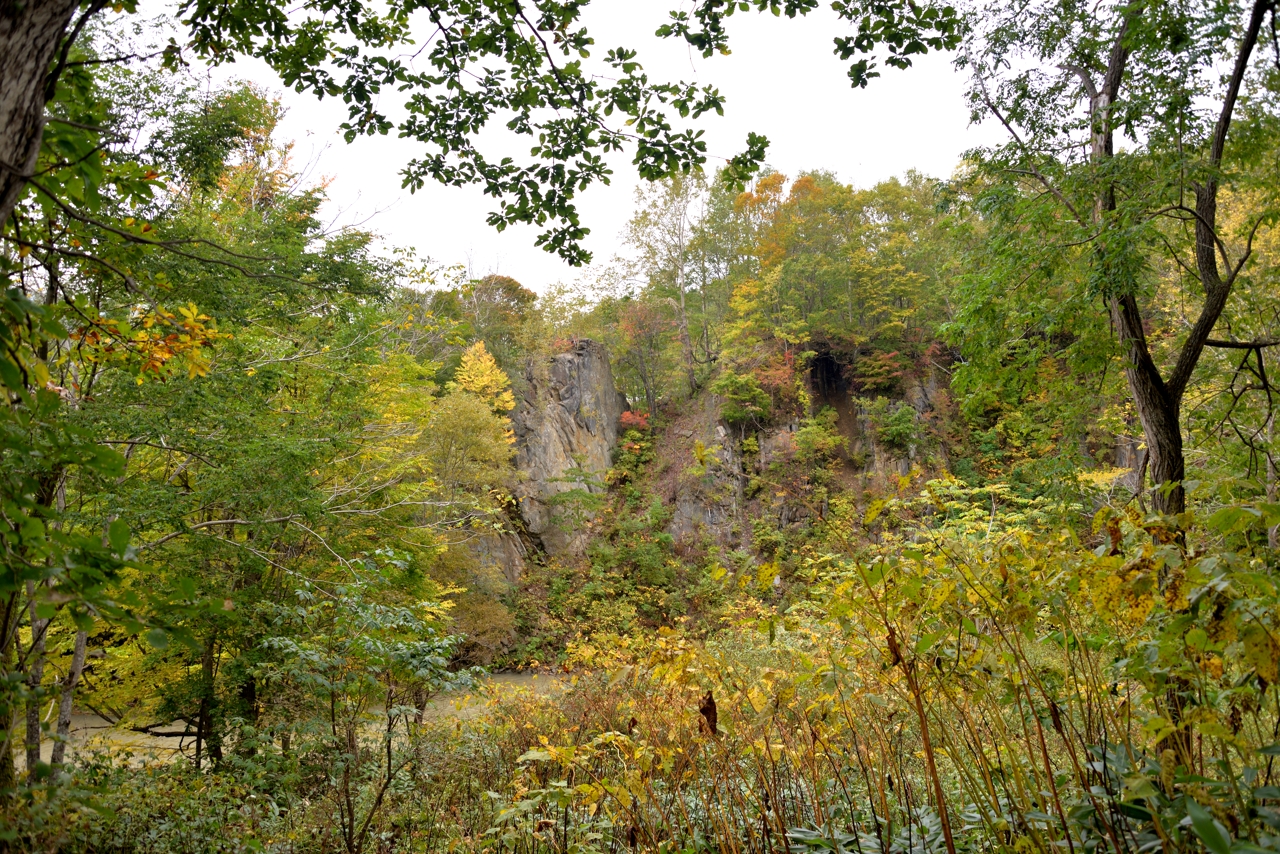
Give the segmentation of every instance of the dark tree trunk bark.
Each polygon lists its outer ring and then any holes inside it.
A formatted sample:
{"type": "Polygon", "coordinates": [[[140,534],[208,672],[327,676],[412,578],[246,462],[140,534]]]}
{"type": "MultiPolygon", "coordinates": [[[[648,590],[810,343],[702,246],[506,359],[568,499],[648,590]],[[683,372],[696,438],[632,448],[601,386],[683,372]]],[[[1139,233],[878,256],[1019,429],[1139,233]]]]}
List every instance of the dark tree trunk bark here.
{"type": "MultiPolygon", "coordinates": [[[[1268,415],[1265,424],[1265,429],[1267,446],[1265,476],[1265,490],[1266,500],[1270,503],[1275,503],[1277,499],[1277,468],[1273,451],[1275,419],[1274,404],[1269,404],[1268,415]]],[[[1268,530],[1268,545],[1272,550],[1280,546],[1280,524],[1271,526],[1268,530]]],[[[1263,357],[1259,352],[1259,361],[1263,357]]]]}
{"type": "Polygon", "coordinates": [[[216,766],[222,760],[221,741],[215,722],[216,713],[215,678],[215,639],[210,639],[202,656],[201,679],[201,697],[197,722],[196,767],[201,768],[205,752],[216,766]]]}
{"type": "Polygon", "coordinates": [[[257,725],[259,713],[258,705],[256,679],[251,673],[240,686],[239,696],[245,716],[252,724],[257,725]]]}
{"type": "MultiPolygon", "coordinates": [[[[259,714],[256,680],[250,673],[240,685],[239,696],[242,715],[257,729],[259,714]]],[[[256,747],[251,747],[243,751],[250,756],[256,756],[256,747]]]]}
{"type": "MultiPolygon", "coordinates": [[[[13,743],[15,708],[10,702],[14,693],[10,688],[4,695],[0,695],[0,726],[5,733],[0,739],[0,798],[13,791],[17,781],[16,768],[13,755],[13,743]]],[[[18,671],[18,659],[16,648],[20,610],[18,593],[12,593],[0,608],[0,674],[7,675],[18,671]]]]}
{"type": "MultiPolygon", "coordinates": [[[[1185,510],[1185,463],[1180,421],[1181,398],[1217,321],[1227,304],[1236,276],[1243,267],[1247,254],[1234,266],[1227,262],[1225,274],[1220,267],[1216,226],[1218,187],[1216,172],[1220,167],[1239,92],[1264,19],[1271,9],[1273,0],[1255,0],[1207,151],[1208,178],[1195,186],[1195,260],[1204,298],[1200,312],[1166,381],[1150,355],[1137,300],[1123,282],[1114,283],[1118,292],[1109,300],[1112,326],[1123,349],[1126,378],[1146,437],[1155,511],[1165,514],[1179,514],[1185,510]]],[[[1113,129],[1109,111],[1118,98],[1129,57],[1128,30],[1143,12],[1143,6],[1135,5],[1126,12],[1109,57],[1106,75],[1099,88],[1082,69],[1078,72],[1089,97],[1095,128],[1091,152],[1094,162],[1103,162],[1113,157],[1113,129]]],[[[1093,214],[1095,224],[1101,226],[1116,207],[1115,188],[1107,184],[1096,197],[1093,214]]]]}
{"type": "Polygon", "coordinates": [[[44,127],[44,111],[51,67],[68,26],[80,4],[78,0],[0,0],[0,223],[5,222],[12,212],[22,190],[35,167],[44,127]]]}
{"type": "Polygon", "coordinates": [[[195,755],[195,765],[198,771],[202,768],[202,764],[210,729],[210,703],[212,691],[213,644],[210,640],[202,653],[200,691],[200,699],[197,716],[195,755]]]}
{"type": "Polygon", "coordinates": [[[87,635],[85,631],[78,631],[75,638],[72,661],[68,677],[62,688],[56,732],[56,739],[52,748],[51,763],[55,768],[63,764],[67,742],[70,736],[70,726],[73,707],[74,695],[82,674],[86,656],[87,635]]]}
{"type": "Polygon", "coordinates": [[[1112,298],[1110,307],[1113,330],[1122,344],[1126,378],[1143,430],[1147,446],[1146,460],[1153,488],[1152,501],[1156,513],[1177,514],[1185,510],[1185,491],[1182,485],[1185,474],[1183,443],[1180,426],[1180,399],[1172,394],[1150,356],[1136,300],[1131,296],[1112,298]]]}
{"type": "Polygon", "coordinates": [[[37,616],[36,586],[34,582],[29,580],[27,586],[29,616],[33,637],[33,646],[30,658],[28,677],[28,688],[29,694],[26,713],[26,767],[29,774],[41,760],[41,712],[42,699],[40,693],[43,677],[46,647],[46,633],[50,621],[41,619],[37,616]]]}

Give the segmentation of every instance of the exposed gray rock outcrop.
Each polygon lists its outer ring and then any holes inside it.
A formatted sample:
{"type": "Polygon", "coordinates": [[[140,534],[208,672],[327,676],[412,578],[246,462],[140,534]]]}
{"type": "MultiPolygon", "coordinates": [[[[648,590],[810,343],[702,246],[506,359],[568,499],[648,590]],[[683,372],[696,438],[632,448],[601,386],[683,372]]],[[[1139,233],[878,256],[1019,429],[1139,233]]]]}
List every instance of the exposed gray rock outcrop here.
{"type": "Polygon", "coordinates": [[[482,568],[495,571],[508,585],[513,587],[518,583],[526,568],[525,560],[528,554],[525,544],[515,531],[507,531],[487,533],[470,542],[470,550],[482,568]]]}
{"type": "Polygon", "coordinates": [[[713,394],[705,394],[686,405],[684,415],[670,437],[672,445],[679,449],[677,458],[682,466],[672,482],[670,492],[674,506],[667,530],[677,541],[695,538],[707,532],[721,541],[728,538],[727,528],[737,519],[743,503],[743,462],[735,439],[720,421],[721,400],[713,394]]]}
{"type": "MultiPolygon", "coordinates": [[[[666,531],[679,542],[708,538],[724,547],[751,549],[751,521],[767,519],[782,528],[802,523],[815,513],[825,513],[825,505],[811,497],[812,485],[808,481],[809,464],[797,464],[799,421],[779,422],[751,430],[744,438],[720,421],[722,400],[709,392],[687,403],[664,439],[662,453],[676,472],[668,476],[664,497],[673,513],[666,531]]],[[[925,471],[947,470],[949,463],[944,445],[931,433],[931,424],[947,401],[947,389],[933,370],[905,379],[896,396],[868,404],[856,399],[839,363],[829,357],[809,375],[813,416],[828,406],[835,412],[831,427],[847,442],[831,475],[836,486],[860,492],[877,485],[892,484],[918,466],[925,471]],[[912,412],[910,436],[896,436],[893,443],[881,436],[879,421],[899,410],[912,412]]]]}
{"type": "Polygon", "coordinates": [[[529,534],[536,538],[549,555],[578,553],[585,545],[585,534],[575,517],[573,502],[555,498],[573,489],[602,494],[604,477],[611,464],[611,455],[618,438],[619,418],[628,408],[627,400],[616,388],[606,349],[600,343],[583,339],[571,351],[553,356],[547,363],[530,365],[526,374],[526,390],[512,418],[517,445],[516,463],[522,478],[515,491],[520,515],[529,534]]]}

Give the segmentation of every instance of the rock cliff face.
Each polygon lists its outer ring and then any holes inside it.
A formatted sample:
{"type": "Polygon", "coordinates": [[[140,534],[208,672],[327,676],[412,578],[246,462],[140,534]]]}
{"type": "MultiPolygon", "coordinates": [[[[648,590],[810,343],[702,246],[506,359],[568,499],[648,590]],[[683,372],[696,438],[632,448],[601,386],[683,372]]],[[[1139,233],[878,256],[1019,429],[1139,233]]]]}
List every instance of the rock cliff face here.
{"type": "Polygon", "coordinates": [[[730,541],[729,529],[739,518],[745,503],[744,489],[747,477],[738,443],[720,420],[721,399],[709,392],[687,403],[663,440],[660,454],[671,471],[666,480],[666,498],[672,506],[672,516],[666,531],[677,541],[695,539],[709,532],[723,544],[738,547],[739,543],[730,541]]]}
{"type": "Polygon", "coordinates": [[[516,464],[522,479],[515,491],[520,515],[527,530],[549,555],[580,553],[586,538],[576,518],[573,496],[556,497],[574,490],[602,494],[604,476],[611,464],[611,454],[618,438],[619,418],[628,408],[626,397],[616,390],[606,348],[591,340],[580,340],[570,352],[555,355],[547,363],[530,365],[526,374],[526,390],[512,418],[517,444],[516,464]]]}
{"type": "Polygon", "coordinates": [[[514,587],[525,572],[528,549],[518,534],[512,530],[499,533],[486,533],[471,541],[469,548],[482,571],[500,576],[509,587],[514,587]]]}
{"type": "MultiPolygon", "coordinates": [[[[773,423],[740,438],[720,420],[721,400],[707,392],[686,404],[658,445],[665,472],[663,494],[672,514],[667,531],[676,541],[708,538],[726,548],[751,550],[751,520],[768,519],[781,528],[805,522],[819,505],[805,498],[812,486],[806,476],[807,466],[796,464],[798,421],[773,423]],[[742,438],[750,439],[749,450],[742,438]]],[[[856,402],[838,363],[820,359],[810,377],[809,389],[814,416],[827,406],[836,412],[832,427],[847,443],[833,476],[840,487],[859,493],[871,488],[885,489],[918,466],[925,471],[941,471],[949,467],[945,445],[929,434],[929,423],[946,403],[946,388],[933,373],[909,379],[878,415],[856,402]],[[880,438],[876,420],[886,414],[888,406],[914,409],[915,437],[893,444],[880,438]]]]}
{"type": "Polygon", "coordinates": [[[928,424],[948,405],[948,390],[937,369],[931,368],[919,375],[904,378],[895,394],[879,401],[879,412],[854,399],[854,392],[838,364],[827,355],[816,360],[809,378],[813,415],[828,407],[836,413],[834,429],[847,440],[846,474],[857,478],[862,489],[874,481],[889,483],[919,467],[927,471],[949,470],[946,444],[929,438],[928,424]],[[908,431],[914,435],[895,442],[887,441],[881,436],[878,421],[892,414],[892,410],[907,407],[914,411],[914,428],[908,431]]]}

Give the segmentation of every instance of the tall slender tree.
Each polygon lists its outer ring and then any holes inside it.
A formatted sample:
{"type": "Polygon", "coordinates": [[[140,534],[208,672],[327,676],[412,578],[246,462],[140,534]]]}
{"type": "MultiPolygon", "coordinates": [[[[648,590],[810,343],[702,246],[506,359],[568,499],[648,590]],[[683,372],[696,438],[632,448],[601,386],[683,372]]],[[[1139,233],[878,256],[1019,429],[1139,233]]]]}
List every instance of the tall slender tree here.
{"type": "Polygon", "coordinates": [[[1218,221],[1220,188],[1231,183],[1247,153],[1247,140],[1232,153],[1230,132],[1242,108],[1245,87],[1264,61],[1256,52],[1262,26],[1275,11],[1275,0],[1175,5],[1139,0],[1088,6],[1052,0],[1017,7],[983,6],[961,61],[974,69],[970,97],[976,117],[991,117],[1007,130],[1009,142],[982,155],[993,182],[985,204],[1013,206],[1011,222],[1045,245],[1027,279],[1058,269],[1072,252],[1084,252],[1079,287],[1104,307],[1121,352],[1129,390],[1145,435],[1154,506],[1173,515],[1185,510],[1185,465],[1181,410],[1184,393],[1206,347],[1222,343],[1212,334],[1252,253],[1253,232],[1277,208],[1273,198],[1240,235],[1225,233],[1218,221]],[[1162,360],[1146,333],[1151,309],[1142,304],[1162,263],[1178,269],[1190,304],[1180,344],[1162,360]]]}

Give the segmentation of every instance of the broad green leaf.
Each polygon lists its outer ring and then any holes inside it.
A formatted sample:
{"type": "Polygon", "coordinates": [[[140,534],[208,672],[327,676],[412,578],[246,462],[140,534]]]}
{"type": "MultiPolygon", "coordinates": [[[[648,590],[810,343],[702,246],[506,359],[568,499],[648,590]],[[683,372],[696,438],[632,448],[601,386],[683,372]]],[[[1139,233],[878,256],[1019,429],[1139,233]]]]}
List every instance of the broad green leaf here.
{"type": "Polygon", "coordinates": [[[1197,836],[1213,854],[1231,854],[1231,839],[1225,830],[1214,820],[1209,812],[1197,802],[1187,797],[1186,802],[1187,812],[1191,819],[1193,830],[1197,836]]]}

